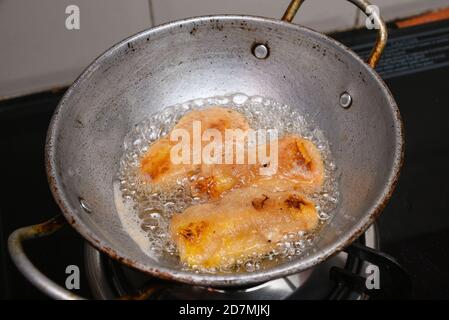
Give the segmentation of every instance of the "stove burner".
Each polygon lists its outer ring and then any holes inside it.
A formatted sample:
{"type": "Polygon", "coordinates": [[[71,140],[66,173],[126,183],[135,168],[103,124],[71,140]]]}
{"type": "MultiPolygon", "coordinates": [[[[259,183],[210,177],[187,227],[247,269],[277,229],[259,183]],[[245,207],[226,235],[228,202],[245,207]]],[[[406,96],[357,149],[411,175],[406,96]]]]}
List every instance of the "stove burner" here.
{"type": "MultiPolygon", "coordinates": [[[[218,289],[175,283],[152,278],[140,272],[131,269],[109,258],[86,243],[85,248],[85,261],[88,281],[94,297],[98,299],[112,299],[122,296],[138,296],[142,289],[149,288],[154,288],[148,296],[141,295],[145,298],[158,300],[169,299],[208,299],[212,300],[227,299],[239,300],[246,299],[262,300],[269,299],[325,299],[329,298],[348,299],[362,299],[367,298],[364,294],[350,290],[342,290],[341,286],[337,285],[330,278],[331,270],[336,267],[345,269],[356,274],[361,274],[363,267],[366,263],[358,259],[351,257],[346,253],[342,252],[311,269],[286,277],[277,279],[249,288],[225,289],[218,289]]],[[[376,225],[372,225],[358,241],[369,248],[379,249],[378,240],[378,233],[376,225]]]]}

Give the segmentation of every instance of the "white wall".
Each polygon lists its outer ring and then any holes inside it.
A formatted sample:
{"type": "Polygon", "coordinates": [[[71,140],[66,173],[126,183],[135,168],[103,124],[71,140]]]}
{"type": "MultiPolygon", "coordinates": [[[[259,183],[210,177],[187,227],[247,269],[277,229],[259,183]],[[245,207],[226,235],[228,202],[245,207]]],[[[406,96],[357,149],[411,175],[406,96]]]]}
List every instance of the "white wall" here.
{"type": "MultiPolygon", "coordinates": [[[[152,4],[155,24],[159,24],[187,17],[200,15],[229,13],[257,15],[275,18],[280,18],[287,7],[290,0],[151,0],[152,4]]],[[[358,12],[355,6],[344,0],[306,0],[295,18],[294,22],[304,25],[323,32],[347,29],[354,26],[358,12]]],[[[371,3],[379,6],[382,14],[387,19],[402,17],[431,9],[449,6],[449,0],[370,0],[371,3]]]]}
{"type": "Polygon", "coordinates": [[[12,96],[71,83],[82,70],[96,57],[106,49],[122,39],[143,29],[151,26],[148,0],[0,0],[0,96],[12,96]],[[66,15],[65,10],[69,4],[79,5],[80,11],[80,30],[67,30],[65,26],[66,15]]]}
{"type": "MultiPolygon", "coordinates": [[[[13,96],[42,90],[57,86],[70,84],[83,69],[97,56],[113,44],[128,36],[151,26],[183,18],[200,15],[228,13],[258,15],[280,19],[290,0],[0,0],[0,97],[13,96]],[[70,4],[78,5],[81,12],[81,29],[69,31],[65,27],[65,7],[70,4]]],[[[307,0],[301,9],[294,21],[323,32],[346,29],[354,26],[358,13],[355,7],[343,0],[307,0]]],[[[372,0],[373,3],[379,5],[383,16],[388,19],[409,15],[435,8],[449,6],[449,0],[372,0]]]]}

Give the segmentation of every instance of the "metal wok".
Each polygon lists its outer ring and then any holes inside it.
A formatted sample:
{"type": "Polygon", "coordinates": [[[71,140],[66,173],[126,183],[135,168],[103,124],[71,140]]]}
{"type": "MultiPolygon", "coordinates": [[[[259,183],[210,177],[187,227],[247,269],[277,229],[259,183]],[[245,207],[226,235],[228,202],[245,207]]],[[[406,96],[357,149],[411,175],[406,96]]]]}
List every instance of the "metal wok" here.
{"type": "MultiPolygon", "coordinates": [[[[67,221],[94,247],[125,264],[155,277],[202,286],[247,286],[303,271],[319,263],[351,244],[377,217],[390,197],[398,178],[403,154],[403,139],[401,119],[396,104],[387,87],[374,70],[386,42],[387,30],[381,18],[374,12],[373,17],[380,27],[377,42],[367,63],[337,41],[309,29],[290,23],[302,1],[293,0],[281,21],[258,17],[228,15],[191,18],[159,26],[133,36],[112,47],[92,63],[67,91],[54,114],[48,133],[46,149],[47,173],[51,189],[67,221]],[[227,274],[202,274],[182,270],[179,266],[143,253],[122,227],[114,203],[112,181],[118,167],[125,135],[137,123],[160,108],[196,98],[236,93],[265,96],[295,107],[306,114],[325,132],[341,175],[339,183],[341,198],[334,218],[321,231],[314,247],[308,254],[276,266],[251,273],[227,274]]],[[[43,224],[19,229],[10,236],[9,249],[14,262],[30,281],[54,298],[78,298],[52,282],[36,269],[27,258],[22,247],[21,241],[54,232],[63,222],[59,217],[43,224]]],[[[362,0],[349,0],[366,13],[369,2],[362,0]]]]}

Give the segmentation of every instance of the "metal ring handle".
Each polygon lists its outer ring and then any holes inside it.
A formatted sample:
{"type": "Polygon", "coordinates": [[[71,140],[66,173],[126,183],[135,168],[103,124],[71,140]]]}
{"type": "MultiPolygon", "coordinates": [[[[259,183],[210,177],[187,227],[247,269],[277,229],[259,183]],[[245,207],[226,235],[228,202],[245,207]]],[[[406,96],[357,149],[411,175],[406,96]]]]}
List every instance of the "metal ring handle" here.
{"type": "MultiPolygon", "coordinates": [[[[378,34],[376,42],[367,61],[368,65],[370,65],[374,70],[386,46],[387,41],[388,37],[388,33],[386,25],[384,21],[380,16],[377,11],[370,11],[371,4],[366,0],[347,0],[356,6],[366,14],[366,15],[371,14],[371,17],[373,17],[375,24],[379,26],[378,34]]],[[[292,0],[289,5],[284,14],[282,18],[283,21],[292,22],[292,21],[300,7],[303,4],[304,0],[292,0]]]]}
{"type": "MultiPolygon", "coordinates": [[[[23,242],[25,241],[47,236],[57,232],[67,222],[62,215],[59,215],[43,223],[25,227],[16,230],[8,237],[8,250],[12,260],[21,273],[34,285],[40,290],[52,298],[60,300],[84,300],[86,299],[70,291],[65,289],[50,279],[42,273],[35,267],[26,254],[23,247],[23,242]]],[[[160,288],[157,286],[151,285],[139,290],[138,294],[116,297],[120,300],[143,300],[148,298],[160,288]]]]}
{"type": "Polygon", "coordinates": [[[54,299],[62,300],[82,300],[85,299],[63,288],[40,272],[32,263],[24,251],[23,244],[24,241],[38,238],[53,234],[61,228],[65,223],[65,219],[60,215],[59,215],[43,223],[25,227],[16,230],[8,237],[8,249],[11,257],[15,265],[28,280],[39,289],[54,299]]]}

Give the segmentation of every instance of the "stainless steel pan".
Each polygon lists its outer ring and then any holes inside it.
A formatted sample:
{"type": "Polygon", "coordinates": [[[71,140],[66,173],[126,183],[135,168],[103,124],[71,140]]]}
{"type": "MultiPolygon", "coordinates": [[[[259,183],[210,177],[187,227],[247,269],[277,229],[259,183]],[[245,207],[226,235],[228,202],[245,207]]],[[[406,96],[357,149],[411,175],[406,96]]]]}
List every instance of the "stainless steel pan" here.
{"type": "MultiPolygon", "coordinates": [[[[373,13],[373,17],[380,27],[376,45],[367,63],[337,41],[309,29],[289,23],[301,4],[300,0],[293,0],[282,21],[258,17],[228,15],[191,18],[163,25],[137,34],[112,47],[92,63],[67,91],[54,114],[48,133],[46,151],[47,171],[50,187],[67,221],[91,244],[114,259],[156,277],[202,286],[247,286],[308,269],[348,246],[376,219],[392,193],[400,170],[403,152],[402,126],[397,106],[387,87],[373,69],[385,45],[387,33],[385,25],[379,16],[373,13]],[[235,92],[266,96],[297,108],[311,117],[325,133],[331,144],[334,157],[341,172],[340,184],[341,200],[333,220],[323,229],[315,246],[308,254],[277,266],[252,273],[236,274],[201,274],[181,270],[179,266],[144,254],[122,228],[114,204],[112,183],[123,149],[124,136],[137,122],[160,108],[200,97],[230,94],[235,92]]],[[[55,298],[77,298],[72,294],[59,287],[34,268],[22,249],[21,241],[51,233],[61,225],[61,219],[56,218],[46,223],[17,230],[9,238],[9,249],[14,262],[29,280],[55,298]]],[[[362,0],[349,0],[366,13],[369,2],[362,0]]]]}

